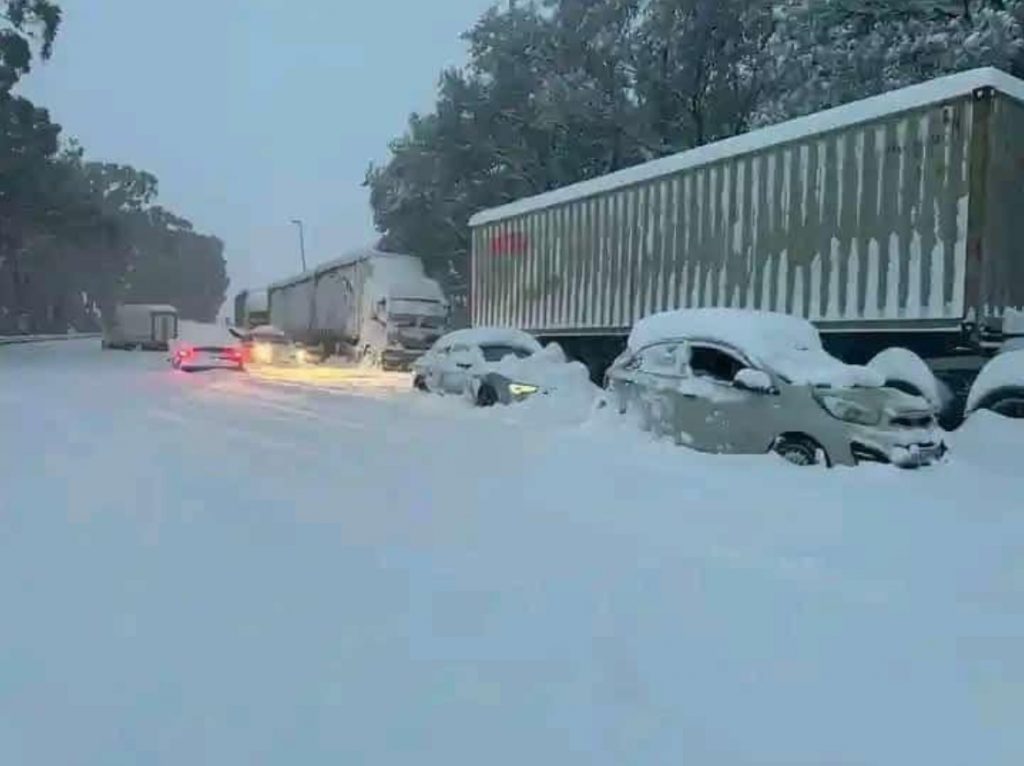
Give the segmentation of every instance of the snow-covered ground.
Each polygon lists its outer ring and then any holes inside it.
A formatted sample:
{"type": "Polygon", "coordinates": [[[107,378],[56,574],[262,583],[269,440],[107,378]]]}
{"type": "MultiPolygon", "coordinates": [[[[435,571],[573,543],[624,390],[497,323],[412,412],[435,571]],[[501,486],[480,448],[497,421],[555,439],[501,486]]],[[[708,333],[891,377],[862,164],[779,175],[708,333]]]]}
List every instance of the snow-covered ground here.
{"type": "Polygon", "coordinates": [[[192,375],[171,372],[162,353],[100,352],[97,340],[0,348],[0,764],[708,764],[1021,764],[1024,752],[1024,425],[992,416],[975,417],[956,435],[948,463],[912,473],[883,467],[802,471],[775,458],[710,457],[649,440],[606,415],[552,418],[551,405],[474,411],[461,400],[413,394],[399,377],[329,371],[330,382],[218,372],[192,375]]]}

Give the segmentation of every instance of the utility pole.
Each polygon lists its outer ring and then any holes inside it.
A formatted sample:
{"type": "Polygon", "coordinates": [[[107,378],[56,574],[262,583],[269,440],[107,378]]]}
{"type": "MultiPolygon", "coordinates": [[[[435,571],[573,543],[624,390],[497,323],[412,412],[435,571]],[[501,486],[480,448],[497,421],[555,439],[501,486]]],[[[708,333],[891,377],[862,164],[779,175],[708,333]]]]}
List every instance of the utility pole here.
{"type": "Polygon", "coordinates": [[[297,226],[299,234],[300,254],[303,273],[307,271],[304,242],[304,226],[303,221],[296,219],[292,219],[292,223],[297,226]]]}

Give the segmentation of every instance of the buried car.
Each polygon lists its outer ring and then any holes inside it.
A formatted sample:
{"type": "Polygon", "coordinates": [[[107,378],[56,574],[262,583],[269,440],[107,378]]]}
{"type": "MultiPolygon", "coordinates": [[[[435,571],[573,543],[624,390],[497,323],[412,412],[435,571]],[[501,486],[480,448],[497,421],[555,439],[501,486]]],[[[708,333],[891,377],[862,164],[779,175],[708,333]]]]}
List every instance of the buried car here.
{"type": "Polygon", "coordinates": [[[635,324],[625,352],[612,364],[605,378],[610,402],[621,413],[633,412],[644,428],[673,437],[676,442],[703,451],[722,453],[765,453],[773,451],[796,464],[854,465],[863,461],[890,463],[909,468],[938,460],[946,448],[936,421],[934,406],[924,399],[884,386],[884,378],[875,370],[843,363],[825,352],[815,327],[801,318],[776,313],[730,309],[689,309],[656,314],[635,324]]]}
{"type": "Polygon", "coordinates": [[[505,328],[474,328],[454,331],[440,338],[413,366],[413,385],[419,390],[445,394],[465,395],[479,406],[491,406],[499,403],[508,404],[523,400],[538,393],[549,393],[549,382],[536,374],[540,365],[524,363],[544,353],[544,349],[534,337],[522,331],[505,328]]]}

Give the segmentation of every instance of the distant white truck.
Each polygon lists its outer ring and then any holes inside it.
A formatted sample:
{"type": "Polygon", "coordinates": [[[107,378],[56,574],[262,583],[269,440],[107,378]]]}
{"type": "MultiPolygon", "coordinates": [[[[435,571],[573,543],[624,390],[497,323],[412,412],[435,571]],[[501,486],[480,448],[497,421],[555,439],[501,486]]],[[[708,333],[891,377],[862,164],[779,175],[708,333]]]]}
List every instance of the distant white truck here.
{"type": "Polygon", "coordinates": [[[168,350],[170,343],[178,337],[178,312],[174,306],[159,304],[118,304],[109,316],[103,315],[103,334],[101,344],[104,349],[121,349],[168,350]]]}
{"type": "Polygon", "coordinates": [[[407,369],[447,331],[449,304],[438,282],[426,276],[422,262],[415,256],[382,252],[372,248],[365,248],[300,275],[273,284],[268,288],[270,323],[306,346],[320,346],[325,354],[341,353],[364,362],[387,369],[407,369]]]}

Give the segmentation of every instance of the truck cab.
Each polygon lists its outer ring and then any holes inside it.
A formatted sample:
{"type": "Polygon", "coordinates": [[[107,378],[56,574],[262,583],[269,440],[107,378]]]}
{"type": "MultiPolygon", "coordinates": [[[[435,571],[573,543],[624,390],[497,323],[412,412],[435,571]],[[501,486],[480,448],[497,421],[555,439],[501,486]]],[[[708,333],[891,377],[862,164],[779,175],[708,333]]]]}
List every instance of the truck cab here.
{"type": "Polygon", "coordinates": [[[446,332],[450,310],[447,301],[434,297],[410,297],[402,292],[378,297],[373,307],[372,316],[378,328],[377,336],[384,342],[371,347],[370,354],[380,355],[377,360],[384,369],[399,369],[406,370],[446,332]]]}

